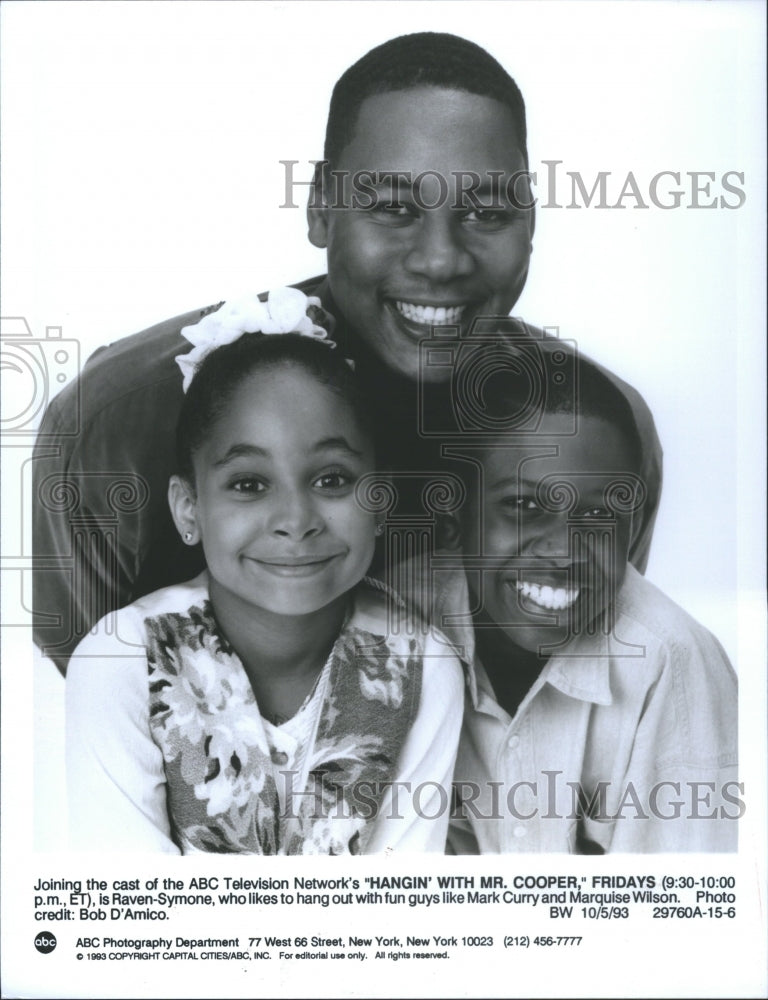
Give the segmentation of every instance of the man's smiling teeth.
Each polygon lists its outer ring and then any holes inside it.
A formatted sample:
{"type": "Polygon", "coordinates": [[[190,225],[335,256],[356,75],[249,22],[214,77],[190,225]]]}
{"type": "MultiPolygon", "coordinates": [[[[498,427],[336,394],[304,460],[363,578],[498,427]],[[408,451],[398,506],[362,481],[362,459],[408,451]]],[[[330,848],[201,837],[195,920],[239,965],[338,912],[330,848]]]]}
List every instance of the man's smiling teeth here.
{"type": "Polygon", "coordinates": [[[549,586],[542,586],[524,581],[516,581],[516,588],[518,592],[538,606],[551,610],[563,610],[571,606],[579,596],[579,589],[553,588],[549,586]]]}
{"type": "Polygon", "coordinates": [[[454,325],[459,323],[466,306],[456,306],[444,307],[424,306],[396,300],[395,304],[399,312],[410,321],[429,326],[454,325]]]}

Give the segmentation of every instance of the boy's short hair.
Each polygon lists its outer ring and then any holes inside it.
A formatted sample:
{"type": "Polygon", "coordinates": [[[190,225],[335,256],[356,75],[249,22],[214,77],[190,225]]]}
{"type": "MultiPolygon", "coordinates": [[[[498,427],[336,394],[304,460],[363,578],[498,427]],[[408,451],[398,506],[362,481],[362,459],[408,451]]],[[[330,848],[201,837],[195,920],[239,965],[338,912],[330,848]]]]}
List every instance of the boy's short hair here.
{"type": "Polygon", "coordinates": [[[421,87],[439,87],[494,98],[509,108],[514,116],[521,148],[527,169],[527,132],[524,100],[516,83],[496,59],[480,46],[463,38],[447,33],[423,32],[396,37],[372,49],[342,75],[336,83],[331,98],[325,140],[324,157],[333,166],[353,137],[361,106],[367,98],[375,95],[421,87]]]}
{"type": "Polygon", "coordinates": [[[577,417],[590,416],[603,420],[620,432],[627,448],[627,455],[632,471],[637,474],[641,473],[643,453],[641,437],[629,402],[614,382],[592,362],[579,357],[574,367],[573,385],[569,387],[567,376],[558,384],[549,388],[544,410],[549,413],[572,412],[575,407],[577,417]]]}
{"type": "MultiPolygon", "coordinates": [[[[643,449],[640,434],[629,402],[613,381],[592,362],[577,355],[572,366],[563,366],[556,380],[546,381],[543,397],[536,402],[542,414],[576,414],[577,422],[580,417],[591,416],[605,421],[617,429],[625,442],[631,471],[639,475],[642,468],[643,449]]],[[[529,388],[529,382],[510,369],[501,368],[488,379],[484,388],[483,401],[487,414],[497,419],[504,418],[521,411],[521,397],[529,388]]],[[[543,350],[557,350],[557,341],[542,345],[543,350]]],[[[510,353],[517,349],[509,344],[510,353]]]]}

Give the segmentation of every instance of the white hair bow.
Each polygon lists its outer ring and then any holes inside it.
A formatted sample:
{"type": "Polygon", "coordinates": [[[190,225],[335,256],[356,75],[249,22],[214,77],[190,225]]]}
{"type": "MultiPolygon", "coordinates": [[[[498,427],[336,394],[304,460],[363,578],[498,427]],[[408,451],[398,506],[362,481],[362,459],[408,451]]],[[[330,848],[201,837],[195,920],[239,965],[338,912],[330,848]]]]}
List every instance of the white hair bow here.
{"type": "Polygon", "coordinates": [[[309,307],[321,307],[320,298],[309,297],[299,290],[291,287],[285,287],[270,291],[266,302],[261,302],[257,294],[225,303],[217,310],[207,315],[196,324],[182,327],[181,334],[194,345],[190,353],[174,358],[183,373],[183,391],[186,393],[197,369],[205,357],[217,348],[235,341],[246,333],[276,334],[297,333],[327,342],[330,347],[336,346],[328,337],[326,329],[314,323],[308,312],[309,307]]]}

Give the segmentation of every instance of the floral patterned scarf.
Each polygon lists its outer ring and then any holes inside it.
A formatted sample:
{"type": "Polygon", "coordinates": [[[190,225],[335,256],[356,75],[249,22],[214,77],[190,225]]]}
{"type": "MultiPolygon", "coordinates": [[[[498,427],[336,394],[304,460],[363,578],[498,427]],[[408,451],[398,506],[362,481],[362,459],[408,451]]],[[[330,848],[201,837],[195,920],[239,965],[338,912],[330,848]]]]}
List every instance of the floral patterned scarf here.
{"type": "Polygon", "coordinates": [[[320,679],[322,695],[310,745],[303,748],[296,772],[281,771],[281,754],[272,755],[264,724],[244,667],[233,648],[219,632],[209,600],[182,613],[167,613],[146,619],[150,724],[153,737],[163,754],[171,828],[182,853],[317,854],[362,853],[388,782],[396,780],[398,759],[420,704],[422,660],[420,640],[409,638],[407,655],[398,654],[386,638],[348,623],[339,635],[320,679]],[[278,788],[287,784],[288,792],[281,804],[278,788]]]}

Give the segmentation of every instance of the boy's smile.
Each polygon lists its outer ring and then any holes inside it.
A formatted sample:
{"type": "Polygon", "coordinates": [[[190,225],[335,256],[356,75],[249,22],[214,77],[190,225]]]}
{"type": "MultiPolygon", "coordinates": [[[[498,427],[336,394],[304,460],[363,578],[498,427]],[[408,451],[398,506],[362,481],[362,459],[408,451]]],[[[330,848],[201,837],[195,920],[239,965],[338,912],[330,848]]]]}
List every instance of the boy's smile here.
{"type": "Polygon", "coordinates": [[[196,495],[194,511],[210,575],[213,604],[225,602],[281,615],[303,615],[318,611],[346,593],[362,579],[373,557],[375,517],[358,506],[353,492],[356,480],[374,467],[371,446],[345,400],[296,365],[255,371],[238,389],[194,457],[196,495]]]}
{"type": "Polygon", "coordinates": [[[576,634],[598,628],[600,615],[614,602],[625,575],[631,530],[631,513],[620,513],[607,487],[636,480],[622,434],[608,422],[594,416],[581,416],[576,436],[562,436],[571,418],[563,414],[547,414],[535,441],[510,447],[509,442],[484,449],[480,460],[482,468],[481,502],[473,495],[462,519],[465,561],[471,590],[484,619],[502,628],[516,645],[533,652],[550,653],[576,634]]]}
{"type": "Polygon", "coordinates": [[[390,368],[414,379],[419,376],[419,343],[436,326],[457,326],[466,331],[476,315],[507,315],[520,295],[527,276],[533,221],[530,190],[512,111],[492,98],[432,86],[374,95],[363,102],[353,136],[325,183],[327,209],[309,211],[310,239],[316,246],[328,246],[329,285],[343,314],[359,336],[390,368]],[[474,174],[480,179],[474,195],[467,194],[474,174]]]}

